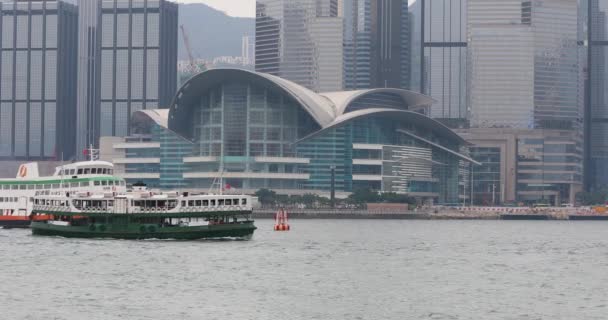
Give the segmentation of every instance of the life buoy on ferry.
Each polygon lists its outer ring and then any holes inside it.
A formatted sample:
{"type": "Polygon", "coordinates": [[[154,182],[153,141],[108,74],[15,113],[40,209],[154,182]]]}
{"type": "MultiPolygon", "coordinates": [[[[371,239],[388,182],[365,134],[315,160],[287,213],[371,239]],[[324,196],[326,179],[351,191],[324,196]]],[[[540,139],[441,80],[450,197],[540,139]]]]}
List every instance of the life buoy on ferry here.
{"type": "Polygon", "coordinates": [[[20,177],[25,177],[27,174],[27,167],[24,165],[20,165],[18,173],[20,177]]]}

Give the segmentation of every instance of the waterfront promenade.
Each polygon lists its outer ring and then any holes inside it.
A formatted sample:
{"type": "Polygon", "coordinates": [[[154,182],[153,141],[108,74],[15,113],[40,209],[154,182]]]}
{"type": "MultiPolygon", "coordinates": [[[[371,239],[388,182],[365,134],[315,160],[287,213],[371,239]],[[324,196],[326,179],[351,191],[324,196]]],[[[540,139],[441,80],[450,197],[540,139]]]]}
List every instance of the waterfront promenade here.
{"type": "MultiPolygon", "coordinates": [[[[501,219],[508,220],[572,220],[576,219],[595,220],[608,220],[608,215],[595,213],[590,207],[556,207],[540,208],[518,207],[447,207],[437,206],[414,210],[375,210],[353,209],[287,209],[290,219],[391,219],[404,220],[408,219],[429,220],[497,220],[501,219]]],[[[254,209],[254,217],[258,219],[273,219],[277,209],[254,209]]]]}

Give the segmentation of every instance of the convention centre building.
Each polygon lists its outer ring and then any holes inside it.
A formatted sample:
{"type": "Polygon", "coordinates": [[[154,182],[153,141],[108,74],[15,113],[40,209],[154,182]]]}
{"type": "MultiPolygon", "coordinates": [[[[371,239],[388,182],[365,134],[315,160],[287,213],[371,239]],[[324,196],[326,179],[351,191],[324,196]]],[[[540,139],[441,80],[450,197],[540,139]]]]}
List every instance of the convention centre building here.
{"type": "Polygon", "coordinates": [[[406,90],[389,88],[321,93],[316,93],[290,81],[268,74],[236,69],[212,69],[193,76],[180,88],[167,108],[136,111],[130,119],[129,137],[101,137],[101,159],[114,161],[117,172],[131,183],[142,182],[153,188],[207,191],[215,187],[228,187],[246,193],[265,188],[284,194],[314,193],[328,195],[332,186],[332,175],[336,196],[342,197],[360,188],[408,194],[433,203],[460,203],[468,192],[468,174],[475,161],[468,156],[468,144],[454,131],[427,116],[433,100],[427,96],[406,90]]]}

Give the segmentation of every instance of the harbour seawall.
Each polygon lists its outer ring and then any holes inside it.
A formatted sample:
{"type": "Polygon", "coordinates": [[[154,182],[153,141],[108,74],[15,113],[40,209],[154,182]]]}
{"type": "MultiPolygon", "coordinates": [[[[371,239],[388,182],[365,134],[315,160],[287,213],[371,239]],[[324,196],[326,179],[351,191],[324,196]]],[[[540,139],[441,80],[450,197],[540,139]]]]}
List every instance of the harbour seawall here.
{"type": "MultiPolygon", "coordinates": [[[[590,211],[578,208],[560,208],[539,210],[530,208],[522,208],[512,209],[481,207],[469,207],[467,208],[452,208],[430,209],[411,211],[383,211],[340,209],[285,209],[288,211],[289,219],[384,219],[405,220],[409,219],[426,220],[604,220],[608,221],[608,215],[595,213],[590,211]]],[[[274,219],[276,209],[257,209],[253,212],[255,219],[274,219]]]]}

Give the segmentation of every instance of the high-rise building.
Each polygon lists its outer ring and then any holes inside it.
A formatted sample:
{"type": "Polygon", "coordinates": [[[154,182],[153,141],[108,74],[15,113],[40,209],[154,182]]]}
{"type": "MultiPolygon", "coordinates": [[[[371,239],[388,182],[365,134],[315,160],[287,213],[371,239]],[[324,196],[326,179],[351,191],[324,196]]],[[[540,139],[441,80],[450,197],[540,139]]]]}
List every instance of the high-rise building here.
{"type": "Polygon", "coordinates": [[[78,107],[77,118],[77,147],[81,149],[90,144],[97,144],[100,136],[125,136],[130,132],[129,119],[132,113],[138,110],[167,107],[176,90],[177,82],[177,61],[178,9],[177,4],[166,0],[116,0],[112,1],[86,0],[79,3],[78,107]]]}
{"type": "Polygon", "coordinates": [[[591,188],[600,188],[608,185],[608,93],[605,92],[608,88],[608,21],[607,17],[608,7],[608,0],[583,0],[582,5],[582,16],[586,18],[587,34],[582,37],[588,40],[588,63],[587,67],[588,73],[587,110],[587,128],[585,136],[586,144],[587,184],[591,188]]]}
{"type": "Polygon", "coordinates": [[[468,115],[467,88],[467,52],[468,54],[466,29],[467,23],[467,0],[417,0],[412,6],[415,23],[412,28],[419,31],[421,39],[417,40],[420,44],[416,49],[422,51],[417,55],[420,62],[416,67],[420,69],[414,73],[421,77],[418,81],[421,92],[431,96],[437,101],[431,108],[430,116],[440,119],[467,119],[468,115]]]}
{"type": "MultiPolygon", "coordinates": [[[[523,1],[519,0],[468,0],[468,13],[469,83],[471,125],[477,133],[486,132],[485,137],[489,137],[491,132],[505,132],[516,137],[517,148],[516,193],[517,200],[526,202],[563,200],[574,201],[574,196],[582,187],[583,148],[582,144],[583,114],[583,99],[581,69],[581,53],[578,43],[578,13],[576,0],[523,1]]],[[[484,136],[476,136],[473,140],[484,140],[484,136]]]]}
{"type": "Polygon", "coordinates": [[[410,76],[410,52],[408,4],[406,0],[344,0],[344,89],[391,88],[409,88],[410,76]]]}
{"type": "Polygon", "coordinates": [[[0,158],[25,160],[30,159],[46,160],[51,159],[70,158],[74,153],[76,93],[76,69],[75,64],[77,49],[77,26],[78,14],[76,5],[63,1],[49,1],[0,1],[0,41],[1,45],[0,64],[0,158]]]}
{"type": "Polygon", "coordinates": [[[343,57],[342,38],[343,23],[342,18],[338,16],[338,0],[256,0],[256,20],[255,67],[256,71],[264,72],[290,80],[314,91],[338,91],[342,89],[343,83],[342,61],[343,57]]]}
{"type": "Polygon", "coordinates": [[[244,65],[252,65],[255,63],[254,58],[255,53],[254,50],[254,46],[252,42],[251,44],[250,37],[248,36],[243,36],[242,39],[242,53],[241,55],[243,62],[244,65]]]}

